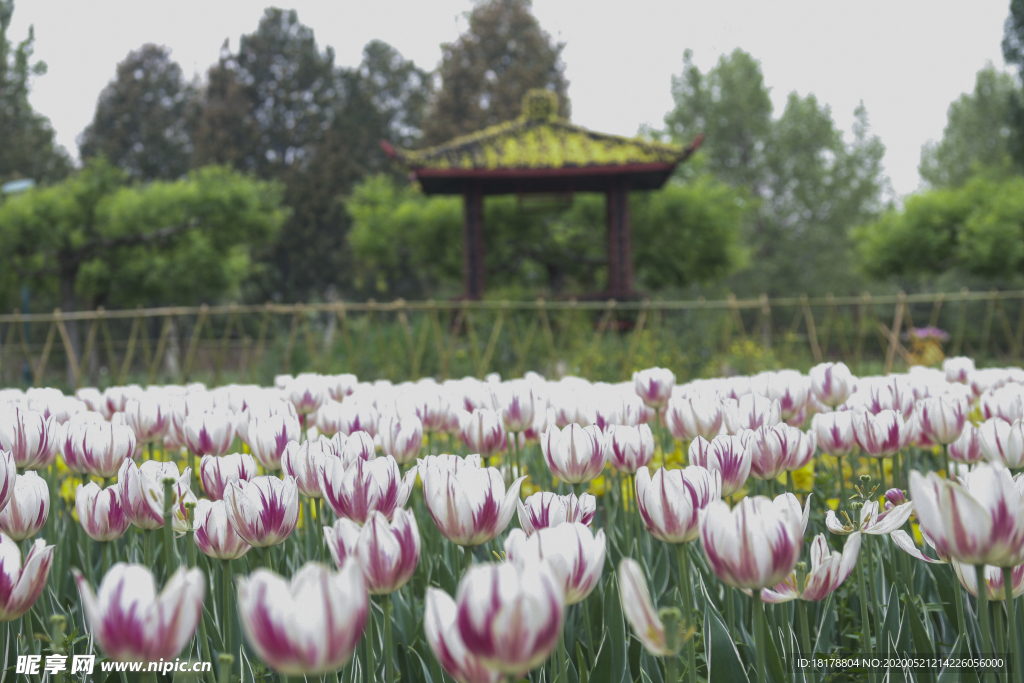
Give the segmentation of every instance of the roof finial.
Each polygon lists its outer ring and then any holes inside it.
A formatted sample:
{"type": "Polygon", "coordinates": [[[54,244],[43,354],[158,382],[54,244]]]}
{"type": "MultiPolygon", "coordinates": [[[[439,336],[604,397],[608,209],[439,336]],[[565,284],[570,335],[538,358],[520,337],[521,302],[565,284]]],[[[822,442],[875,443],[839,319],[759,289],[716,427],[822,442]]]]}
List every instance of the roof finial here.
{"type": "Polygon", "coordinates": [[[557,93],[544,89],[529,89],[522,100],[522,116],[530,120],[547,120],[557,118],[559,99],[557,93]]]}

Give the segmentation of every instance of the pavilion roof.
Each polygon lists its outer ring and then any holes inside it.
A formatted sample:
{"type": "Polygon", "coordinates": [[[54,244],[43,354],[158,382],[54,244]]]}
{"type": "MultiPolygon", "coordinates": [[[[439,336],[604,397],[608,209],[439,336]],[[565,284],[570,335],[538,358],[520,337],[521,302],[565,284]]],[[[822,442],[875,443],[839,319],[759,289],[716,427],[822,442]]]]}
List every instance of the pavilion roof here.
{"type": "Polygon", "coordinates": [[[523,115],[514,120],[492,126],[436,146],[420,150],[397,150],[385,145],[385,151],[408,166],[427,191],[441,191],[441,179],[493,178],[499,176],[543,177],[588,176],[620,173],[649,175],[653,172],[660,178],[659,187],[679,162],[684,160],[699,146],[699,140],[686,148],[634,138],[594,132],[557,117],[557,97],[548,90],[531,90],[524,99],[523,115]]]}

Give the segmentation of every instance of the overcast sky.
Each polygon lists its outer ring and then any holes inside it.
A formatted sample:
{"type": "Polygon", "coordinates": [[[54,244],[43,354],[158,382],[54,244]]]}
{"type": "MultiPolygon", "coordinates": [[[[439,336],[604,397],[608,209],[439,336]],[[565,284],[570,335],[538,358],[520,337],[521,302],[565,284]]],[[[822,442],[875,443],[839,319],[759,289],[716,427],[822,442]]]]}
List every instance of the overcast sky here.
{"type": "MultiPolygon", "coordinates": [[[[885,168],[900,196],[918,189],[920,148],[927,140],[941,138],[949,102],[973,87],[976,72],[990,62],[1003,69],[1000,45],[1008,0],[934,1],[915,0],[805,1],[712,0],[693,2],[654,0],[534,0],[534,10],[543,28],[568,45],[564,51],[574,122],[595,130],[633,136],[642,124],[660,125],[671,105],[670,78],[681,71],[683,50],[692,48],[696,64],[706,71],[722,55],[739,46],[760,60],[778,115],[789,92],[812,93],[829,105],[839,126],[849,132],[854,108],[863,100],[873,128],[886,146],[885,168]]],[[[49,73],[36,81],[31,98],[34,107],[53,121],[59,143],[77,156],[76,137],[92,118],[98,93],[114,76],[116,63],[146,41],[167,45],[187,74],[204,74],[227,37],[236,48],[240,34],[254,31],[266,2],[262,0],[17,0],[9,38],[19,42],[33,23],[36,31],[36,57],[48,63],[49,73]]],[[[470,0],[299,0],[281,5],[298,9],[300,20],[314,29],[319,44],[334,47],[339,65],[357,65],[364,44],[378,37],[424,68],[433,68],[440,59],[440,43],[454,40],[466,25],[464,14],[473,6],[470,0]]]]}

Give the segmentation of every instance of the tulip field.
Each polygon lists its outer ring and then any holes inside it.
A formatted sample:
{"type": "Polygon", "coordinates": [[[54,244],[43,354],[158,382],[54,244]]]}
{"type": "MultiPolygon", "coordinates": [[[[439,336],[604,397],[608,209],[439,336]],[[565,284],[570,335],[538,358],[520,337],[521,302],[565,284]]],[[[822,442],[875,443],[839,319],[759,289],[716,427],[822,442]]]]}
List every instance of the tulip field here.
{"type": "Polygon", "coordinates": [[[354,375],[279,376],[273,386],[118,386],[80,389],[72,397],[54,389],[0,389],[0,615],[4,662],[0,681],[326,681],[332,683],[602,683],[900,681],[1024,681],[1021,598],[1024,576],[1024,369],[976,367],[969,358],[950,358],[938,369],[913,366],[907,374],[855,378],[843,363],[677,384],[669,369],[649,368],[618,384],[540,377],[361,382],[354,375]]]}

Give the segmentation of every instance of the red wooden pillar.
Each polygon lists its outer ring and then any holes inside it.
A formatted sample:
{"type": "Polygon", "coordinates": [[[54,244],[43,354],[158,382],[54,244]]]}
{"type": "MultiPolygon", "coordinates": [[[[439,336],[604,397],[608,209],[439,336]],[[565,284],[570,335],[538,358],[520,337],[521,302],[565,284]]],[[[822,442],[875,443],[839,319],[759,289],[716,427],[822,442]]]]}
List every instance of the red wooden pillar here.
{"type": "Polygon", "coordinates": [[[628,178],[624,176],[612,176],[606,191],[608,258],[608,294],[616,297],[630,294],[632,289],[631,234],[629,212],[628,178]]]}
{"type": "Polygon", "coordinates": [[[463,268],[464,282],[464,294],[467,299],[478,300],[482,298],[484,287],[483,205],[483,197],[479,183],[474,181],[467,181],[464,193],[463,268]]]}

